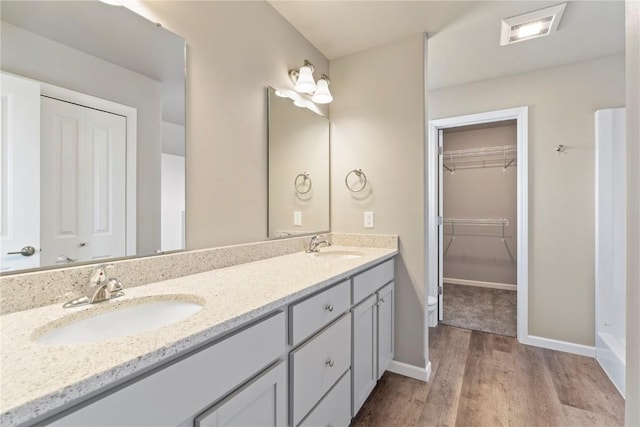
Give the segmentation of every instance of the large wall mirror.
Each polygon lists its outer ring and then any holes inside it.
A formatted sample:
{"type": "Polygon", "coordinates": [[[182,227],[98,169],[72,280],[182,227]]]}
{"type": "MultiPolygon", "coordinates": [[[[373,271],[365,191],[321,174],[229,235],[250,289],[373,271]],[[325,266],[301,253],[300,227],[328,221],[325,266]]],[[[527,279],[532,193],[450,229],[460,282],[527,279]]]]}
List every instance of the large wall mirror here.
{"type": "Polygon", "coordinates": [[[276,89],[268,88],[268,175],[269,187],[268,238],[275,238],[330,231],[329,219],[329,121],[324,117],[306,108],[295,106],[292,100],[276,89]]]}
{"type": "Polygon", "coordinates": [[[140,256],[185,248],[185,43],[183,39],[123,7],[113,6],[97,1],[2,1],[0,67],[2,71],[2,122],[0,238],[1,250],[0,267],[3,273],[131,256],[140,256]]]}

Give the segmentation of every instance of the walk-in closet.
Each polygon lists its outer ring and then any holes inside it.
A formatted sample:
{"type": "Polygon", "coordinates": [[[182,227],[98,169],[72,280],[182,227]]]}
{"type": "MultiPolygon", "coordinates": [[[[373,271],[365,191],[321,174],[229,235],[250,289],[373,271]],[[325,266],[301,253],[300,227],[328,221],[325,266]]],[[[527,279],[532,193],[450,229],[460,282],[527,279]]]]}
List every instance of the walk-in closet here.
{"type": "Polygon", "coordinates": [[[443,134],[442,171],[443,238],[442,245],[443,275],[443,298],[442,323],[454,326],[516,337],[517,301],[516,295],[517,273],[517,129],[515,120],[485,124],[446,129],[443,134]]]}

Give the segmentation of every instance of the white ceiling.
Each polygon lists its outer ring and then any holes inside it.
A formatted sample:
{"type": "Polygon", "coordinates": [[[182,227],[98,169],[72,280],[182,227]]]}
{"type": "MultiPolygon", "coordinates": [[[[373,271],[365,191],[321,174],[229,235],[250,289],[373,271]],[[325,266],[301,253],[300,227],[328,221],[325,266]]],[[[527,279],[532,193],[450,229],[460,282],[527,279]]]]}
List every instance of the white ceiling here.
{"type": "Polygon", "coordinates": [[[417,33],[425,32],[429,35],[428,54],[428,84],[431,89],[554,66],[624,52],[624,0],[599,1],[570,1],[567,7],[557,32],[550,36],[502,47],[499,43],[501,19],[560,3],[560,1],[327,1],[319,0],[289,1],[269,0],[270,4],[330,60],[395,41],[417,33]]]}

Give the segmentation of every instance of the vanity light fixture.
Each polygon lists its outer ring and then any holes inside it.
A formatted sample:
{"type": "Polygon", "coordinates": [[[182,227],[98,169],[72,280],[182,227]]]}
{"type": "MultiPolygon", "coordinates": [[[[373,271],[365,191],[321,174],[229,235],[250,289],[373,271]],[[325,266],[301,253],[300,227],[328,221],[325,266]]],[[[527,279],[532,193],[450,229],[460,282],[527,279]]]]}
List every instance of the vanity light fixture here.
{"type": "Polygon", "coordinates": [[[316,85],[317,87],[315,92],[312,97],[312,101],[319,104],[326,104],[332,102],[333,98],[330,92],[328,87],[330,83],[329,77],[324,74],[322,74],[316,85]]]}
{"type": "Polygon", "coordinates": [[[330,78],[323,73],[317,82],[313,79],[314,66],[306,59],[303,66],[298,70],[290,70],[289,75],[294,84],[294,88],[297,92],[312,95],[312,101],[319,104],[324,104],[332,102],[333,98],[329,90],[330,78]]]}
{"type": "Polygon", "coordinates": [[[300,67],[299,71],[292,70],[288,73],[296,85],[294,87],[297,92],[311,94],[316,90],[316,84],[313,77],[314,66],[307,60],[305,60],[304,65],[300,67]]]}
{"type": "Polygon", "coordinates": [[[567,3],[557,5],[520,15],[508,18],[502,19],[502,26],[500,44],[502,46],[548,35],[556,31],[567,4],[567,3]]]}

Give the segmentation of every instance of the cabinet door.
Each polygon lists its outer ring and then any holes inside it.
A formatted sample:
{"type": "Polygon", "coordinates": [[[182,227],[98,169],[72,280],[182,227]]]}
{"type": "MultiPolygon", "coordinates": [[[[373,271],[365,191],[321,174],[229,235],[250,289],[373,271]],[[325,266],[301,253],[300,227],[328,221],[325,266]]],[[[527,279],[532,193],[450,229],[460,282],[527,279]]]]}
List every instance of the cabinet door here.
{"type": "Polygon", "coordinates": [[[280,363],[246,385],[195,419],[195,427],[254,426],[259,427],[286,426],[287,403],[286,376],[286,366],[284,362],[280,363]]]}
{"type": "Polygon", "coordinates": [[[394,355],[394,283],[392,282],[377,292],[378,300],[378,380],[382,376],[393,359],[394,355]]]}
{"type": "Polygon", "coordinates": [[[353,373],[353,379],[352,400],[353,404],[352,411],[352,416],[355,416],[375,386],[377,381],[377,316],[376,295],[374,294],[355,307],[352,312],[353,324],[353,361],[352,365],[353,373]]]}

